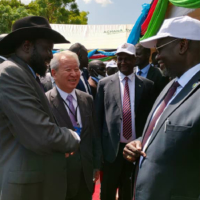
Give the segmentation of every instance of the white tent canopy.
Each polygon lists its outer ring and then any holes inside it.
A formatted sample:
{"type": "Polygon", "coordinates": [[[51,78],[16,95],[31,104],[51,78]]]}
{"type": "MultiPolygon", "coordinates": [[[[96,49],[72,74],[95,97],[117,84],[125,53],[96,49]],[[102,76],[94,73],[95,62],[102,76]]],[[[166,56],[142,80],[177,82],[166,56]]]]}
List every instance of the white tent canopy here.
{"type": "Polygon", "coordinates": [[[54,45],[54,49],[68,49],[72,44],[77,43],[77,42],[82,44],[88,49],[116,49],[119,45],[124,43],[125,42],[126,42],[131,30],[132,30],[133,24],[129,24],[127,25],[123,24],[119,25],[75,25],[55,24],[51,24],[52,29],[56,30],[57,31],[62,34],[65,38],[71,42],[71,44],[58,44],[54,45]]]}

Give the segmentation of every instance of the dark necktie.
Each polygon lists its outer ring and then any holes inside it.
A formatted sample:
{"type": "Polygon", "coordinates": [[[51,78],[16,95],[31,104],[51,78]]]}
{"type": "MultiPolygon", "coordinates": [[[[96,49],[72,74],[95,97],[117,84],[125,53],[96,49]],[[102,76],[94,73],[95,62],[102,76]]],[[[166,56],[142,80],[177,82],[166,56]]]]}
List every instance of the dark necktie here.
{"type": "Polygon", "coordinates": [[[142,142],[142,144],[143,148],[145,144],[153,130],[156,123],[156,122],[163,112],[169,101],[172,97],[174,94],[176,90],[179,85],[179,83],[178,82],[174,82],[172,86],[168,91],[165,97],[161,103],[156,113],[152,119],[144,136],[142,142]]]}
{"type": "Polygon", "coordinates": [[[70,118],[73,125],[73,126],[77,126],[77,123],[75,117],[75,109],[73,105],[73,97],[70,93],[67,97],[67,99],[69,103],[69,112],[68,113],[70,118]]]}
{"type": "Polygon", "coordinates": [[[128,80],[130,78],[126,77],[124,78],[126,82],[125,83],[124,93],[123,100],[123,135],[125,139],[129,140],[132,135],[132,128],[131,111],[130,95],[129,91],[128,80]]]}
{"type": "MultiPolygon", "coordinates": [[[[179,83],[178,82],[174,82],[170,89],[168,91],[165,97],[161,103],[156,113],[152,119],[144,136],[142,142],[142,144],[143,148],[145,144],[153,130],[156,122],[163,112],[169,101],[172,97],[174,94],[176,90],[179,85],[179,83]]],[[[135,190],[137,177],[139,169],[139,162],[138,160],[136,167],[135,173],[134,190],[134,195],[133,200],[135,200],[135,190]]]]}
{"type": "Polygon", "coordinates": [[[137,75],[141,76],[142,72],[140,69],[137,73],[137,75]]]}
{"type": "Polygon", "coordinates": [[[43,92],[44,92],[44,88],[41,82],[40,81],[39,77],[37,76],[36,75],[36,80],[40,86],[43,92]]]}

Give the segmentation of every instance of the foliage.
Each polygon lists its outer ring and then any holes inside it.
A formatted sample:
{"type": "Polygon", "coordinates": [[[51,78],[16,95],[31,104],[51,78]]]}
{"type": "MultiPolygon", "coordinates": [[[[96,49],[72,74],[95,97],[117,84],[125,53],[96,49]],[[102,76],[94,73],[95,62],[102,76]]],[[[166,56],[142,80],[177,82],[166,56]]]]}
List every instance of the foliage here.
{"type": "Polygon", "coordinates": [[[0,34],[5,33],[7,33],[11,31],[12,24],[18,19],[22,18],[22,17],[34,15],[46,17],[50,23],[63,24],[87,24],[87,20],[88,20],[87,16],[89,13],[84,11],[80,12],[78,8],[78,6],[75,0],[38,0],[32,1],[27,5],[26,5],[20,2],[22,1],[16,0],[1,0],[0,3],[0,34]]]}

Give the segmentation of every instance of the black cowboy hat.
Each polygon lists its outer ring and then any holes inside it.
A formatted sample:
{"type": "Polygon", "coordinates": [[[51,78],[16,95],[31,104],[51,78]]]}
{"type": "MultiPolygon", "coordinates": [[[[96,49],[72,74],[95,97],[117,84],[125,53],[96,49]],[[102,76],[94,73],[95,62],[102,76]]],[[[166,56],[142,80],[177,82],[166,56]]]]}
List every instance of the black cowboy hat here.
{"type": "Polygon", "coordinates": [[[5,55],[9,54],[14,53],[16,46],[20,44],[22,41],[27,40],[31,40],[43,38],[52,40],[54,44],[61,43],[71,43],[63,37],[61,34],[56,31],[52,29],[49,23],[45,18],[37,16],[29,16],[18,20],[13,24],[12,28],[12,32],[10,33],[6,36],[0,41],[0,54],[5,55]]]}

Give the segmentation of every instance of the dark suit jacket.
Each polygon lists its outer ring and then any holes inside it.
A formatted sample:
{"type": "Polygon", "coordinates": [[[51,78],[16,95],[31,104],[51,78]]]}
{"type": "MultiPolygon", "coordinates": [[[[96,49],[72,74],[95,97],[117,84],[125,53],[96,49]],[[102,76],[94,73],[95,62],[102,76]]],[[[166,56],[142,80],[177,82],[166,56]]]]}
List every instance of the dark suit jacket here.
{"type": "Polygon", "coordinates": [[[40,79],[41,83],[43,86],[45,92],[46,92],[52,89],[53,87],[51,80],[51,74],[49,73],[47,73],[45,77],[41,77],[40,79]]]}
{"type": "MultiPolygon", "coordinates": [[[[83,170],[86,183],[88,187],[92,194],[93,188],[93,169],[100,169],[101,160],[101,150],[100,135],[97,130],[94,112],[93,101],[92,97],[84,92],[76,90],[77,99],[80,110],[81,119],[82,123],[82,131],[80,136],[81,140],[80,147],[78,151],[72,156],[66,159],[67,165],[67,198],[75,196],[79,188],[80,183],[80,179],[82,170],[83,170]]],[[[67,111],[59,94],[55,86],[53,89],[49,91],[46,95],[52,108],[53,113],[57,120],[59,125],[62,127],[67,127],[71,129],[74,129],[67,111]]]]}
{"type": "MultiPolygon", "coordinates": [[[[151,200],[159,199],[166,200],[200,200],[200,108],[199,104],[200,100],[200,72],[198,72],[172,101],[164,111],[161,116],[148,144],[146,151],[147,156],[142,163],[137,177],[136,190],[136,200],[142,200],[146,199],[151,200]]],[[[173,79],[164,89],[159,96],[156,101],[149,116],[144,129],[144,133],[145,133],[153,113],[160,102],[164,97],[174,81],[173,79]]]]}
{"type": "MultiPolygon", "coordinates": [[[[90,86],[87,80],[88,80],[89,77],[88,70],[84,68],[83,71],[82,75],[85,81],[85,83],[87,86],[89,93],[90,95],[91,93],[91,91],[90,86]]],[[[86,92],[86,88],[85,88],[84,84],[80,78],[78,85],[77,83],[77,85],[76,89],[78,89],[84,92],[86,92]]]]}
{"type": "MultiPolygon", "coordinates": [[[[120,142],[121,123],[122,117],[122,109],[120,87],[120,83],[118,73],[100,80],[98,84],[97,93],[95,101],[95,105],[98,122],[102,140],[103,156],[105,160],[109,162],[113,162],[117,156],[120,142]]],[[[153,82],[141,77],[136,76],[135,81],[135,115],[136,133],[136,137],[141,136],[147,117],[151,109],[154,102],[154,91],[153,82]]]]}
{"type": "Polygon", "coordinates": [[[158,96],[163,89],[168,83],[170,81],[166,81],[166,79],[162,74],[161,70],[160,69],[156,67],[150,66],[148,73],[146,78],[154,82],[155,92],[156,90],[157,96],[158,96]]]}
{"type": "Polygon", "coordinates": [[[70,130],[66,128],[60,128],[56,125],[47,100],[39,85],[36,81],[27,64],[16,56],[12,56],[10,60],[3,62],[0,66],[0,186],[1,200],[53,200],[57,199],[61,200],[65,199],[66,193],[66,180],[62,177],[66,176],[65,152],[74,152],[78,147],[79,142],[75,138],[74,133],[70,130]]]}

